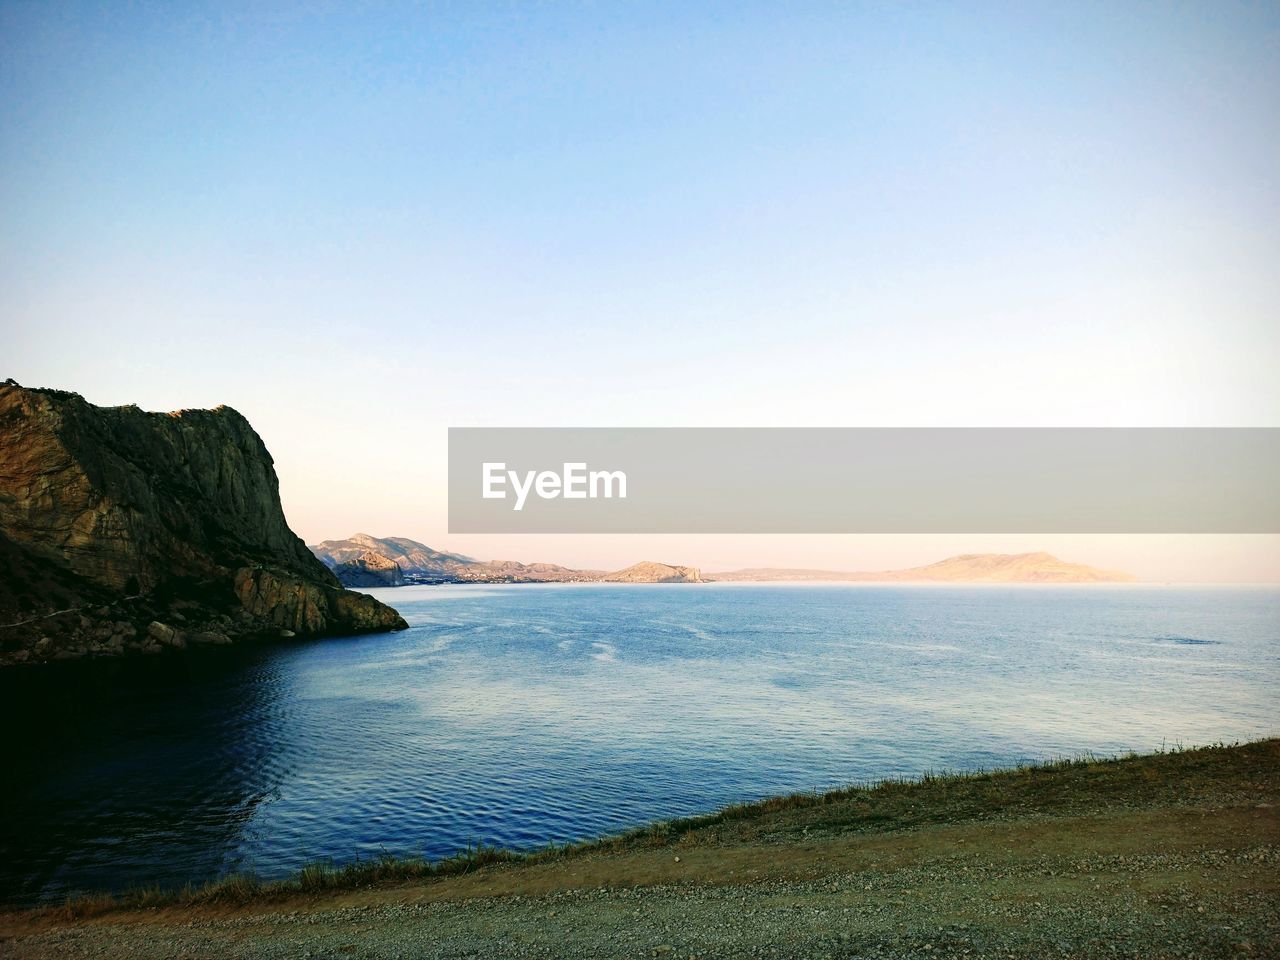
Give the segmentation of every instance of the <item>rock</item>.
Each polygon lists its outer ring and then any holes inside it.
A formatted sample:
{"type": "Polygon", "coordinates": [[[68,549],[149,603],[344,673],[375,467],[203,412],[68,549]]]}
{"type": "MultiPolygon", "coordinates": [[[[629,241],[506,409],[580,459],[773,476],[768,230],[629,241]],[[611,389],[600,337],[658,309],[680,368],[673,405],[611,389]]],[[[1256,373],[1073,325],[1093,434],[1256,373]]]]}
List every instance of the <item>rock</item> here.
{"type": "Polygon", "coordinates": [[[407,624],[397,613],[369,596],[326,585],[303,580],[280,571],[257,568],[244,568],[236,572],[234,581],[235,591],[244,609],[280,629],[286,629],[303,636],[339,632],[363,632],[405,629],[407,624]],[[341,630],[333,630],[334,623],[343,625],[341,630]]]}
{"type": "Polygon", "coordinates": [[[0,526],[11,539],[46,554],[55,553],[68,568],[86,578],[129,593],[145,592],[176,576],[203,576],[225,569],[226,554],[254,557],[317,573],[309,552],[284,523],[272,461],[261,440],[242,416],[228,407],[150,414],[132,406],[99,408],[70,393],[0,385],[0,449],[7,468],[0,480],[0,526]]]}
{"type": "Polygon", "coordinates": [[[231,639],[223,632],[211,630],[193,633],[188,635],[188,641],[193,644],[208,645],[222,645],[232,643],[231,639]]]}
{"type": "Polygon", "coordinates": [[[9,381],[0,386],[0,570],[0,638],[10,653],[28,649],[36,659],[46,659],[53,650],[146,632],[143,644],[120,642],[119,649],[159,649],[161,645],[179,646],[212,629],[227,640],[291,630],[301,637],[406,628],[397,613],[369,596],[345,592],[336,577],[290,530],[283,515],[272,457],[245,418],[229,407],[150,414],[134,406],[102,408],[66,391],[24,388],[9,381]],[[189,626],[179,644],[177,631],[156,616],[189,626]]]}
{"type": "Polygon", "coordinates": [[[166,644],[171,642],[175,635],[174,629],[162,623],[153,620],[147,627],[147,635],[156,642],[162,644],[166,644]]]}

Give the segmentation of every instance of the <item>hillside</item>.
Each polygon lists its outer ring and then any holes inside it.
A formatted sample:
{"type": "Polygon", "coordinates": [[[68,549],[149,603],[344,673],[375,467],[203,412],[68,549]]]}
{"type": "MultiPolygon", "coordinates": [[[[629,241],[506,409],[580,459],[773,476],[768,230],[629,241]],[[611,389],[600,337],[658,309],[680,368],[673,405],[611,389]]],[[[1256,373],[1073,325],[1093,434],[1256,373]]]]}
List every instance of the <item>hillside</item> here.
{"type": "Polygon", "coordinates": [[[406,538],[376,538],[362,533],[343,540],[327,540],[308,548],[348,586],[391,586],[407,583],[524,582],[695,583],[715,581],[738,582],[837,581],[848,582],[1025,583],[1108,583],[1135,582],[1135,576],[1064,561],[1044,552],[1017,554],[963,554],[920,567],[897,570],[853,572],[798,568],[748,568],[704,575],[695,567],[644,561],[614,572],[576,569],[548,563],[526,563],[504,560],[482,561],[440,551],[406,538]]]}
{"type": "Polygon", "coordinates": [[[710,574],[707,579],[719,581],[748,581],[759,582],[784,581],[910,582],[989,583],[1105,583],[1134,582],[1137,578],[1131,575],[1064,561],[1044,552],[1020,554],[968,554],[955,556],[925,566],[889,571],[857,572],[779,568],[753,568],[710,574]]]}
{"type": "Polygon", "coordinates": [[[655,824],[621,836],[524,856],[481,848],[446,861],[367,859],[343,868],[310,867],[294,880],[266,886],[240,875],[191,894],[144,891],[120,904],[107,896],[41,910],[0,913],[0,950],[13,957],[460,957],[953,958],[1258,958],[1280,956],[1280,924],[1276,916],[1280,741],[1111,760],[1088,760],[779,797],[709,815],[655,824]]]}
{"type": "Polygon", "coordinates": [[[696,568],[651,562],[641,562],[615,572],[572,568],[545,562],[525,563],[509,560],[479,561],[457,554],[446,553],[405,538],[378,538],[365,534],[356,534],[343,540],[328,540],[308,547],[346,586],[393,586],[416,583],[540,583],[563,582],[660,583],[677,582],[703,582],[696,568]]]}
{"type": "Polygon", "coordinates": [[[133,406],[102,408],[66,391],[23,388],[10,380],[0,387],[0,602],[0,665],[144,652],[272,635],[320,635],[404,628],[405,624],[395,611],[365,595],[347,591],[292,532],[284,518],[272,457],[247,420],[229,407],[152,414],[133,406]]]}
{"type": "Polygon", "coordinates": [[[618,583],[699,583],[703,580],[697,568],[671,565],[649,561],[644,561],[615,572],[604,575],[601,580],[605,582],[618,583]]]}
{"type": "Polygon", "coordinates": [[[379,538],[360,533],[342,540],[327,540],[309,547],[312,553],[334,572],[346,586],[400,585],[408,583],[457,582],[555,582],[598,579],[599,571],[582,571],[547,563],[526,564],[515,561],[479,561],[462,555],[443,552],[413,540],[397,537],[379,538]],[[399,567],[400,583],[390,582],[395,575],[388,573],[380,584],[370,582],[369,569],[379,564],[375,557],[399,567]]]}
{"type": "Polygon", "coordinates": [[[342,540],[329,540],[309,546],[309,550],[329,568],[335,570],[362,557],[377,556],[397,565],[404,576],[443,577],[461,577],[476,562],[469,557],[439,551],[410,539],[397,537],[379,538],[360,533],[342,540]]]}

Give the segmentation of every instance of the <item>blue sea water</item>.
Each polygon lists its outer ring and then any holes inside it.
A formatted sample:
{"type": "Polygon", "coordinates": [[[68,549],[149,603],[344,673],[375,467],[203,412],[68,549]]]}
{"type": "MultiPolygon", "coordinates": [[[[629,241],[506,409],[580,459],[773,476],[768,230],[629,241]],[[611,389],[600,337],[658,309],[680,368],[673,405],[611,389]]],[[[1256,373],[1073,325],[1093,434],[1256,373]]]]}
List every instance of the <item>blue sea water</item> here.
{"type": "Polygon", "coordinates": [[[0,899],[14,903],[58,899],[72,891],[199,883],[237,869],[277,878],[316,858],[341,861],[387,853],[442,857],[475,842],[518,848],[575,840],[764,796],[940,770],[966,770],[1060,757],[1241,740],[1280,733],[1280,592],[1274,588],[727,585],[423,586],[371,592],[400,609],[412,628],[397,634],[195,652],[191,655],[5,672],[0,678],[8,783],[0,793],[0,899]]]}

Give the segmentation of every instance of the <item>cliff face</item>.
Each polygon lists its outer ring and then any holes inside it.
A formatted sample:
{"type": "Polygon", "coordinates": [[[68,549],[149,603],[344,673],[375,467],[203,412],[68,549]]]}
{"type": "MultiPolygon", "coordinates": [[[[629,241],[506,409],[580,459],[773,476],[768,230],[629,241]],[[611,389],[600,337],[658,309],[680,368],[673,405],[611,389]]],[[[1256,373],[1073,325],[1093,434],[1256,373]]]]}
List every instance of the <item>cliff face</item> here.
{"type": "Polygon", "coordinates": [[[185,643],[192,636],[214,643],[272,631],[316,635],[404,628],[404,621],[391,609],[366,596],[348,593],[290,530],[283,515],[273,461],[258,435],[241,414],[227,407],[154,414],[132,407],[100,408],[69,392],[26,389],[11,382],[0,386],[0,570],[16,574],[0,583],[0,663],[101,654],[185,643]]]}

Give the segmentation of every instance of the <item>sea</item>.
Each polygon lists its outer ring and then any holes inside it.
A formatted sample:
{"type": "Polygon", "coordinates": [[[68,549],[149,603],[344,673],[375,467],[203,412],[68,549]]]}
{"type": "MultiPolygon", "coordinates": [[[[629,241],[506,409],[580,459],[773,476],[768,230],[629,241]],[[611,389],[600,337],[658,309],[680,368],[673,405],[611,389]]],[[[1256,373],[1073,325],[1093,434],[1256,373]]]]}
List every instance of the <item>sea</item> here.
{"type": "Polygon", "coordinates": [[[213,649],[146,658],[53,665],[0,672],[6,779],[0,794],[0,902],[58,902],[72,893],[200,884],[236,871],[279,879],[316,860],[339,864],[389,854],[442,858],[477,844],[524,850],[575,841],[775,795],[942,772],[973,771],[1087,755],[1108,756],[1280,736],[1280,589],[1273,587],[773,584],[419,586],[368,591],[401,611],[411,629],[390,634],[213,649]]]}

